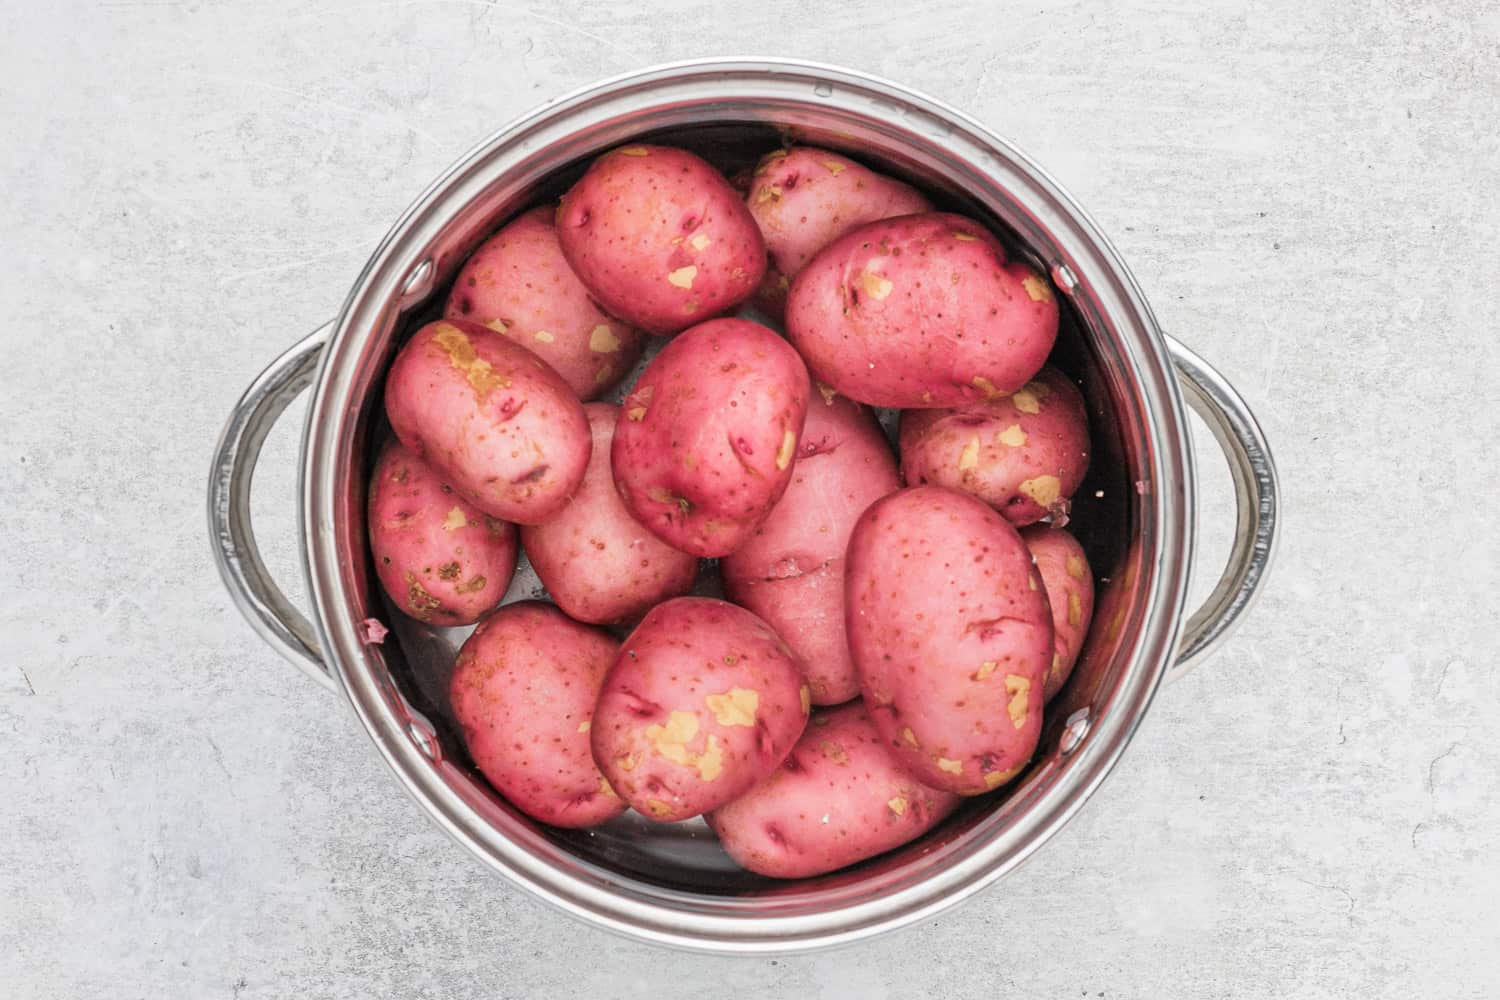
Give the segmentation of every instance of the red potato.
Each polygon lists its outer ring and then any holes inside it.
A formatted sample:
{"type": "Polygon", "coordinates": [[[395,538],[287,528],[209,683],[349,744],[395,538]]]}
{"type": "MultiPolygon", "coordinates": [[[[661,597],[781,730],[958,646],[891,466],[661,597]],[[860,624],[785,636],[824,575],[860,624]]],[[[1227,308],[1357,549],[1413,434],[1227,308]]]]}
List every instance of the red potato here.
{"type": "Polygon", "coordinates": [[[590,455],[590,431],[580,401],[558,374],[535,355],[490,329],[465,321],[448,319],[423,326],[400,351],[388,371],[385,394],[386,412],[397,438],[432,467],[439,477],[485,514],[523,524],[540,523],[558,512],[581,483],[590,455]]]}
{"type": "Polygon", "coordinates": [[[900,441],[902,472],[907,485],[936,484],[969,493],[988,503],[1014,524],[1027,525],[1050,515],[1066,515],[1070,498],[1084,479],[1088,466],[1090,445],[1085,404],[1077,387],[1058,370],[1047,365],[1026,385],[1011,395],[947,410],[907,410],[901,414],[900,441]]]}
{"type": "Polygon", "coordinates": [[[850,647],[871,717],[899,761],[926,785],[965,795],[981,794],[1011,780],[1030,760],[1041,732],[1044,679],[1053,653],[1053,628],[1047,596],[1027,548],[1014,527],[981,502],[965,494],[938,487],[915,487],[891,494],[867,508],[850,537],[846,578],[846,620],[850,647]]]}
{"type": "Polygon", "coordinates": [[[1045,362],[1057,335],[1058,306],[1048,281],[1024,263],[1009,260],[1001,243],[976,222],[953,214],[933,213],[875,221],[843,235],[814,256],[792,282],[786,308],[786,331],[817,379],[855,400],[882,407],[921,408],[953,407],[1021,389],[1045,362]]]}
{"type": "Polygon", "coordinates": [[[1064,529],[1038,524],[1025,529],[1020,533],[1034,560],[1050,604],[1055,638],[1053,655],[1045,678],[1043,702],[1050,701],[1060,690],[1070,676],[1088,632],[1094,608],[1094,580],[1084,550],[1075,538],[1064,529]]]}
{"type": "Polygon", "coordinates": [[[622,499],[634,518],[672,547],[700,557],[720,557],[736,550],[770,512],[788,485],[807,406],[809,383],[802,361],[788,344],[765,327],[737,318],[706,321],[674,339],[653,359],[625,399],[612,446],[612,471],[622,499]]]}
{"type": "Polygon", "coordinates": [[[831,872],[901,846],[933,828],[960,804],[961,796],[922,785],[885,749],[884,742],[861,702],[817,713],[782,765],[744,795],[708,815],[707,820],[731,858],[749,871],[775,878],[803,878],[831,872]]]}
{"type": "Polygon", "coordinates": [[[728,598],[754,612],[784,637],[806,669],[814,705],[840,704],[858,695],[858,682],[845,634],[843,581],[847,543],[855,522],[871,502],[901,487],[894,458],[879,425],[867,408],[831,393],[810,400],[790,486],[766,519],[742,546],[724,558],[720,566],[728,598]]]}
{"type": "Polygon", "coordinates": [[[644,344],[644,333],[602,312],[562,256],[550,207],[540,207],[520,215],[484,242],[467,260],[454,281],[445,309],[446,318],[473,321],[489,327],[536,354],[562,377],[578,397],[587,400],[606,392],[624,377],[640,357],[644,344]]]}
{"type": "Polygon", "coordinates": [[[779,765],[804,729],[809,709],[809,693],[801,678],[801,666],[781,639],[753,614],[724,601],[683,596],[654,607],[624,643],[604,683],[593,718],[592,741],[594,759],[617,793],[641,814],[660,821],[679,821],[718,807],[744,793],[779,765]]]}
{"type": "Polygon", "coordinates": [[[418,621],[445,626],[471,625],[501,601],[514,573],[517,556],[516,531],[513,525],[486,515],[444,485],[432,470],[395,439],[384,446],[371,475],[368,511],[368,530],[378,579],[399,610],[418,621]]]}
{"type": "Polygon", "coordinates": [[[875,172],[850,159],[827,150],[801,146],[769,153],[757,165],[746,200],[765,240],[771,265],[756,297],[757,304],[778,317],[782,313],[790,281],[818,251],[851,229],[880,219],[932,211],[930,201],[913,187],[875,172]]]}
{"type": "Polygon", "coordinates": [[[532,567],[554,601],[572,618],[600,625],[636,620],[659,601],[688,592],[695,582],[698,559],[672,548],[641,526],[626,509],[612,481],[610,454],[619,408],[611,404],[591,403],[584,407],[592,432],[592,453],[583,483],[565,507],[547,522],[522,528],[521,539],[532,567]]]}
{"type": "Polygon", "coordinates": [[[558,237],[565,257],[591,294],[608,312],[652,333],[670,335],[726,311],[747,300],[762,280],[766,265],[765,247],[759,230],[733,186],[707,162],[685,150],[638,144],[618,148],[599,157],[564,196],[557,212],[558,237]]]}
{"type": "Polygon", "coordinates": [[[576,623],[552,606],[541,602],[522,602],[505,606],[482,622],[460,650],[450,687],[451,704],[473,761],[493,786],[519,810],[542,822],[561,827],[591,827],[623,812],[626,807],[594,764],[589,743],[596,697],[619,644],[603,630],[576,623]]]}

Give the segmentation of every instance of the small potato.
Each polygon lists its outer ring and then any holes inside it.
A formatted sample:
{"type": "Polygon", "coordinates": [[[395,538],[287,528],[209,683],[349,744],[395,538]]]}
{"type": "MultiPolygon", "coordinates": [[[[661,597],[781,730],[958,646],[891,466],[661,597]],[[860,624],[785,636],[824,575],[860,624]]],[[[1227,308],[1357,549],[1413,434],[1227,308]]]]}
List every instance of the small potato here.
{"type": "Polygon", "coordinates": [[[715,808],[743,794],[781,763],[805,727],[810,695],[802,681],[800,664],[777,635],[750,612],[723,601],[684,596],[655,606],[624,643],[605,681],[594,714],[592,744],[595,761],[621,797],[644,816],[661,821],[679,821],[715,808]]]}
{"type": "Polygon", "coordinates": [[[1033,557],[1050,604],[1055,638],[1054,651],[1045,680],[1044,701],[1051,701],[1070,676],[1088,632],[1094,608],[1094,584],[1092,572],[1083,549],[1076,539],[1064,529],[1040,524],[1023,529],[1021,535],[1033,557]]]}
{"type": "Polygon", "coordinates": [[[802,736],[781,766],[747,793],[708,815],[707,820],[731,858],[749,871],[775,878],[801,878],[827,873],[896,848],[925,833],[954,811],[962,797],[921,785],[889,752],[861,702],[814,714],[802,736]]]}
{"type": "Polygon", "coordinates": [[[593,435],[592,453],[583,483],[563,510],[543,524],[524,527],[520,535],[530,563],[553,600],[573,618],[600,625],[636,620],[659,601],[689,592],[695,581],[698,559],[672,548],[641,526],[626,510],[612,479],[610,456],[619,408],[607,403],[590,403],[584,407],[593,435]]]}
{"type": "Polygon", "coordinates": [[[442,626],[473,624],[501,601],[513,576],[517,555],[515,526],[484,514],[440,482],[436,474],[398,441],[392,440],[382,450],[371,476],[367,521],[373,557],[380,582],[399,610],[416,620],[442,626]]]}
{"type": "Polygon", "coordinates": [[[575,623],[551,605],[539,602],[521,602],[503,607],[480,624],[460,650],[449,691],[452,707],[473,761],[492,785],[519,810],[542,822],[561,827],[595,826],[626,809],[594,764],[589,744],[596,697],[619,644],[603,630],[575,623]]]}
{"type": "Polygon", "coordinates": [[[733,551],[745,541],[780,498],[789,483],[807,406],[809,383],[802,361],[788,344],[767,328],[738,318],[708,321],[678,336],[653,359],[625,399],[612,446],[612,473],[628,511],[643,525],[674,548],[701,557],[720,557],[733,551]]]}
{"type": "Polygon", "coordinates": [[[853,228],[881,219],[932,211],[928,199],[911,186],[875,172],[837,153],[812,147],[800,146],[767,154],[757,165],[746,202],[764,237],[771,265],[756,298],[757,304],[778,317],[782,312],[790,279],[796,276],[816,252],[853,228]]]}
{"type": "Polygon", "coordinates": [[[869,506],[851,533],[846,576],[846,615],[850,647],[871,717],[899,761],[924,784],[963,795],[981,794],[1012,779],[1030,760],[1040,735],[1044,680],[1053,652],[1053,628],[1047,596],[1027,548],[1014,527],[981,502],[965,494],[938,487],[916,487],[891,494],[869,506]]]}
{"type": "Polygon", "coordinates": [[[938,484],[978,496],[1017,526],[1033,523],[1049,515],[1067,514],[1070,498],[1082,482],[1088,467],[1090,445],[1084,399],[1071,381],[1058,370],[1047,365],[1026,386],[1010,395],[949,410],[907,410],[901,414],[900,445],[903,477],[908,485],[938,484]]]}
{"type": "Polygon", "coordinates": [[[742,546],[722,559],[721,568],[727,596],[761,617],[784,638],[805,667],[814,705],[840,704],[858,695],[858,683],[845,634],[843,581],[847,543],[855,522],[871,502],[899,488],[900,484],[890,447],[872,414],[865,407],[830,393],[811,397],[790,485],[770,514],[742,546]]]}
{"type": "Polygon", "coordinates": [[[919,408],[953,407],[1021,389],[1044,363],[1056,338],[1059,308],[1048,280],[1023,263],[1010,261],[1002,244],[978,223],[954,214],[930,213],[875,221],[847,233],[817,253],[792,282],[786,306],[786,329],[815,378],[855,400],[882,407],[919,408]]]}
{"type": "Polygon", "coordinates": [[[531,351],[557,371],[579,397],[586,400],[606,392],[625,376],[640,357],[644,344],[644,333],[602,312],[563,258],[553,221],[555,210],[543,206],[520,215],[484,242],[467,260],[454,282],[445,309],[445,317],[481,323],[531,351]]]}
{"type": "Polygon", "coordinates": [[[432,467],[440,478],[487,515],[522,524],[540,523],[559,511],[582,481],[590,454],[590,432],[580,401],[559,375],[533,354],[492,330],[464,320],[432,322],[420,329],[400,351],[386,376],[385,409],[397,438],[432,467]]]}
{"type": "Polygon", "coordinates": [[[726,311],[747,300],[762,280],[766,265],[765,247],[758,227],[733,187],[716,169],[692,153],[667,147],[637,144],[618,148],[596,159],[578,182],[565,194],[557,213],[558,234],[563,253],[582,282],[606,311],[654,334],[670,335],[726,311]]]}

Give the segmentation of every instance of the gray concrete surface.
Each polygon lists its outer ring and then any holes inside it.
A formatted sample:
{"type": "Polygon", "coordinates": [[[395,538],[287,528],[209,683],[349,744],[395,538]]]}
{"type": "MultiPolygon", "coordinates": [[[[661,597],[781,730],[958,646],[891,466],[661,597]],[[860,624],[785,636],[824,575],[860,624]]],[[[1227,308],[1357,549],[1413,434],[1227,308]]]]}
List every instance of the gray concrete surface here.
{"type": "MultiPolygon", "coordinates": [[[[708,3],[233,2],[8,3],[0,13],[0,303],[0,521],[0,993],[9,998],[725,996],[790,997],[1491,997],[1500,995],[1496,676],[1500,227],[1493,188],[1500,159],[1500,10],[1493,2],[949,4],[708,3]],[[513,114],[599,76],[669,59],[757,50],[841,62],[911,83],[973,112],[1036,156],[1091,209],[1133,266],[1164,324],[1234,378],[1258,410],[1280,458],[1287,520],[1279,567],[1253,618],[1214,662],[1161,695],[1121,768],[1086,811],[1022,871],[962,910],[879,943],[804,959],[730,960],[658,952],[592,931],[538,905],[480,869],[400,794],[351,716],[263,648],[233,610],[207,558],[201,500],[212,441],[233,398],[269,358],[334,312],[365,257],[399,211],[452,159],[513,114]]],[[[277,430],[256,495],[275,569],[292,576],[293,430],[277,430]]],[[[1223,480],[1205,451],[1209,535],[1227,532],[1223,480]]]]}

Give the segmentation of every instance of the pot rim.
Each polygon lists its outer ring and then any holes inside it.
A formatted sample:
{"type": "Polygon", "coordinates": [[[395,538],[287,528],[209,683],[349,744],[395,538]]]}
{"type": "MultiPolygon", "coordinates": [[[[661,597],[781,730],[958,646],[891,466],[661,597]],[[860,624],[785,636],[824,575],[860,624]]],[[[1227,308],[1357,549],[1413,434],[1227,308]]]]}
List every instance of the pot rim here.
{"type": "Polygon", "coordinates": [[[1114,767],[1149,706],[1176,649],[1182,622],[1194,528],[1193,471],[1183,406],[1168,347],[1133,276],[1086,212],[1030,158],[967,114],[904,86],[855,70],[788,58],[735,57],[680,61],[620,74],[556,99],[517,118],[477,145],[434,181],[391,228],[350,290],[319,368],[303,439],[299,510],[303,560],[319,643],[361,723],[398,779],[440,827],[516,885],[587,922],[639,940],[703,951],[740,954],[786,953],[838,945],[919,922],[962,902],[1019,866],[1076,814],[1114,767]],[[363,643],[358,632],[360,594],[342,550],[339,467],[361,459],[354,447],[360,403],[352,387],[369,377],[366,343],[391,310],[426,295],[434,269],[419,233],[436,228],[457,206],[444,206],[461,182],[507,151],[526,150],[528,134],[592,105],[623,97],[647,85],[672,87],[729,80],[749,86],[825,85],[950,127],[955,138],[989,154],[991,168],[1012,170],[1025,187],[1003,186],[1019,205],[1054,218],[1048,231],[1067,252],[1061,262],[1115,328],[1126,376],[1143,412],[1145,445],[1139,462],[1153,488],[1142,498],[1141,528],[1155,543],[1142,557],[1140,586],[1150,581],[1129,661],[1107,701],[1095,707],[1089,730],[1060,773],[1026,808],[994,823],[991,815],[966,836],[985,838],[939,870],[871,899],[842,895],[838,905],[812,913],[768,915],[714,896],[721,913],[703,913],[701,896],[670,889],[631,887],[624,878],[569,854],[569,870],[548,860],[544,837],[523,845],[495,828],[476,801],[445,783],[435,741],[392,685],[375,649],[363,643]]]}

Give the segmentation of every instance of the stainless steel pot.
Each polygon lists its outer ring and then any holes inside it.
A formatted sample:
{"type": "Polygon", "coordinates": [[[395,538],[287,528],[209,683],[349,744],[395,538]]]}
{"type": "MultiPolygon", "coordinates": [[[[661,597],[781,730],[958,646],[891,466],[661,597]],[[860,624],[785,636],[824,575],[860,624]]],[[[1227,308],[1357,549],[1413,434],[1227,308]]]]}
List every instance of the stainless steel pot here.
{"type": "Polygon", "coordinates": [[[1224,637],[1252,603],[1272,555],[1277,486],[1267,445],[1239,394],[1188,349],[1162,335],[1128,270],[1082,209],[1023,154],[962,113],[898,85],[844,69],[785,60],[739,59],[667,65],[614,79],[549,104],[502,129],[436,181],[396,224],[359,276],[338,318],[275,360],[238,402],[219,443],[209,491],[210,530],[223,579],[253,626],[269,643],[323,686],[346,697],[396,776],[442,828],[508,879],[587,922],[645,940],[710,951],[746,953],[804,950],[862,938],[926,918],[965,899],[1015,868],[1071,817],[1112,770],[1162,680],[1184,674],[1224,637]],[[380,378],[403,335],[429,313],[463,256],[504,218],[563,189],[593,154],[619,143],[647,138],[699,148],[723,162],[745,160],[788,135],[844,150],[923,186],[943,204],[988,220],[1022,254],[1051,274],[1065,301],[1057,358],[1084,383],[1095,434],[1094,470],[1078,495],[1074,518],[1102,582],[1094,626],[1073,680],[1051,709],[1036,762],[1022,779],[998,795],[972,801],[949,822],[914,845],[849,871],[801,882],[776,883],[736,870],[699,823],[656,825],[625,817],[594,832],[548,830],[515,812],[476,776],[448,720],[441,690],[455,635],[403,625],[384,646],[364,643],[359,623],[370,616],[392,622],[374,581],[365,540],[364,499],[372,443],[381,432],[380,378]],[[313,607],[311,623],[292,607],[266,573],[248,520],[250,482],[262,441],[291,398],[313,386],[303,441],[300,516],[302,554],[313,607]],[[1183,395],[1212,429],[1228,460],[1237,493],[1238,526],[1229,563],[1206,605],[1185,616],[1184,603],[1194,545],[1194,477],[1183,395]]]}

